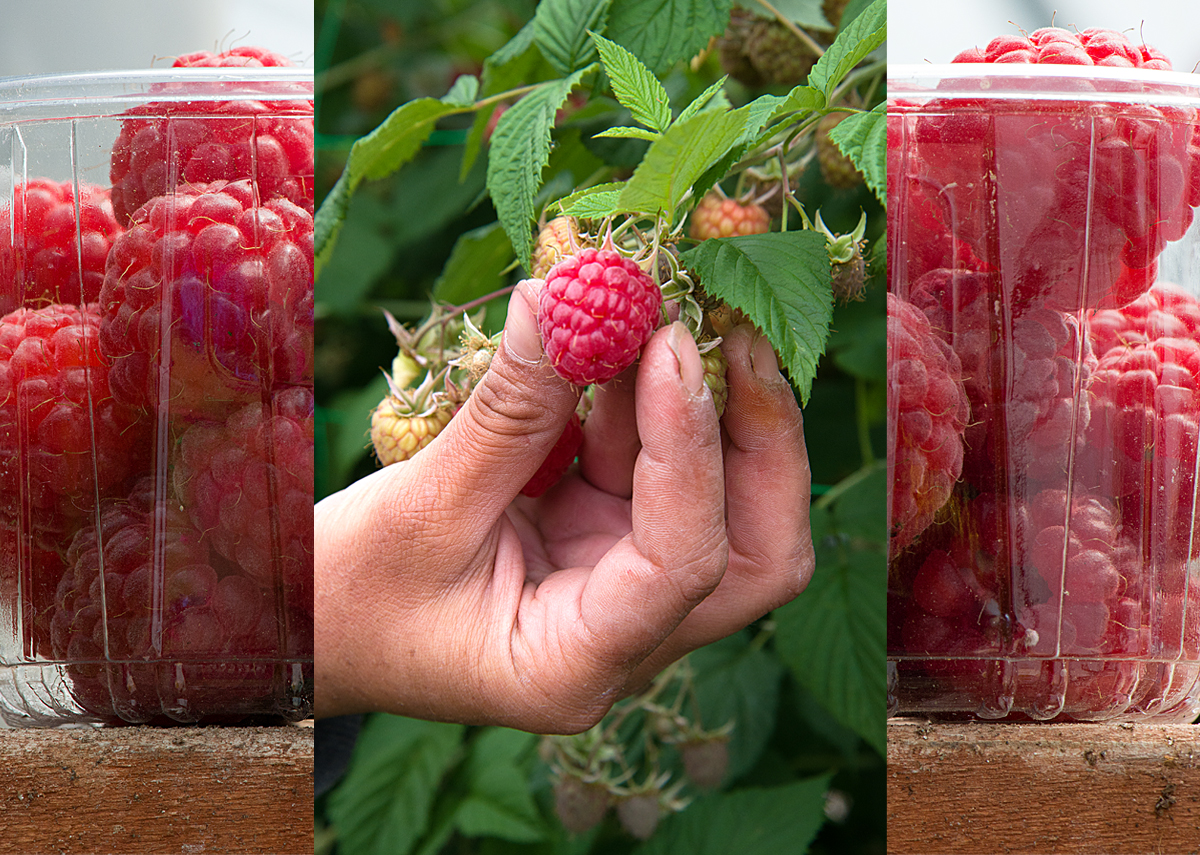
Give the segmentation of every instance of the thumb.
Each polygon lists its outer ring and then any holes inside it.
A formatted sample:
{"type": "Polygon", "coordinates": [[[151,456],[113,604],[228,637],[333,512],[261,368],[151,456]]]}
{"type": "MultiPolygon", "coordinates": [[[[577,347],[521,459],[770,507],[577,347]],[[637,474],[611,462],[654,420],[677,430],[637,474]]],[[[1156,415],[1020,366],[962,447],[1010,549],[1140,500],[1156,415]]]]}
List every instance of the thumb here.
{"type": "Polygon", "coordinates": [[[542,280],[525,280],[517,285],[510,300],[501,344],[489,368],[464,405],[422,457],[438,479],[436,518],[481,531],[487,531],[543,462],[562,433],[579,400],[581,390],[557,375],[543,351],[535,312],[542,280]]]}

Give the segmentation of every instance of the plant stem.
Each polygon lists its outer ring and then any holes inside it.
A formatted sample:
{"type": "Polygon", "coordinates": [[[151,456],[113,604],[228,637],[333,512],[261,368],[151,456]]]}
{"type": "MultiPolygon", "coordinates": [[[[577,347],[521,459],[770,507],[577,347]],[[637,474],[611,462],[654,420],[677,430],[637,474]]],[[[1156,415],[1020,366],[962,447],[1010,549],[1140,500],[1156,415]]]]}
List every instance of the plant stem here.
{"type": "Polygon", "coordinates": [[[812,504],[815,509],[825,510],[847,492],[872,475],[877,471],[886,467],[886,461],[874,461],[861,467],[853,473],[831,487],[820,499],[812,504]]]}

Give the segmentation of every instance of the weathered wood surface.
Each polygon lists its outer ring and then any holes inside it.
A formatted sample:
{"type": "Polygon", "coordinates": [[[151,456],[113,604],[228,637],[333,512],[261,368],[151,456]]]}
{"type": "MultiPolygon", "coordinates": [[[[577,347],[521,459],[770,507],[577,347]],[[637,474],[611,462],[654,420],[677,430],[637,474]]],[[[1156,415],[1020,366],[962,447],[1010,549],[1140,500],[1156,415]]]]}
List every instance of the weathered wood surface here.
{"type": "Polygon", "coordinates": [[[0,853],[186,853],[312,853],[313,729],[302,724],[272,727],[149,728],[0,730],[0,853]]]}
{"type": "Polygon", "coordinates": [[[1043,725],[1031,724],[938,723],[900,718],[888,724],[888,851],[897,855],[947,853],[1170,853],[1176,855],[1200,852],[1200,726],[1082,724],[1043,725]]]}

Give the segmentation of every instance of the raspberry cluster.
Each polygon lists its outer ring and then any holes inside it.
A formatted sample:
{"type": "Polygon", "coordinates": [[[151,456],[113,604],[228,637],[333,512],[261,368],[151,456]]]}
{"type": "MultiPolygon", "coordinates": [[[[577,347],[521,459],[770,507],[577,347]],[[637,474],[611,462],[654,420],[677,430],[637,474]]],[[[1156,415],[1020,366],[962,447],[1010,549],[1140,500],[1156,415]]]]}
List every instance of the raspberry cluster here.
{"type": "Polygon", "coordinates": [[[691,216],[688,235],[697,240],[766,233],[769,229],[769,216],[763,207],[754,203],[744,204],[734,199],[727,198],[715,192],[710,192],[698,203],[691,216]]]}
{"type": "MultiPolygon", "coordinates": [[[[95,718],[197,720],[251,714],[303,715],[311,701],[314,406],[312,384],[313,299],[312,107],[290,101],[163,101],[127,112],[112,150],[112,188],[29,178],[0,208],[0,410],[0,591],[21,615],[23,655],[61,662],[73,703],[95,718]]],[[[289,64],[262,48],[181,56],[176,66],[249,67],[289,64]]]]}
{"type": "MultiPolygon", "coordinates": [[[[911,538],[892,540],[889,594],[889,647],[902,655],[902,693],[991,717],[1020,716],[1093,720],[1125,714],[1184,716],[1195,679],[1173,671],[1168,662],[1200,650],[1196,559],[1200,557],[1197,472],[1200,441],[1200,302],[1185,289],[1156,283],[1159,253],[1188,229],[1200,194],[1200,150],[1194,109],[1066,99],[976,100],[958,97],[888,105],[890,290],[911,303],[958,360],[971,415],[962,440],[962,464],[941,512],[911,538]]],[[[1074,33],[1048,28],[959,54],[955,62],[1070,64],[1165,70],[1170,65],[1160,53],[1109,31],[1074,33]]],[[[919,431],[898,423],[894,459],[919,431]]],[[[906,530],[893,502],[893,533],[906,530]]],[[[905,398],[890,398],[890,409],[903,413],[905,398]]],[[[889,349],[889,370],[903,356],[889,349]]]]}

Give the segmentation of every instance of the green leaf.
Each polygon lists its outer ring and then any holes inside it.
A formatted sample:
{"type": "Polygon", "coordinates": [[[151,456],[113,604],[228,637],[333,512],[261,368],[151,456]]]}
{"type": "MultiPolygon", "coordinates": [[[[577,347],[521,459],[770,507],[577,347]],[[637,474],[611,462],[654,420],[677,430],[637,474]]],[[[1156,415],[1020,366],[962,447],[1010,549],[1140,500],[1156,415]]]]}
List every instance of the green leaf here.
{"type": "Polygon", "coordinates": [[[507,236],[498,223],[492,223],[463,234],[458,238],[440,276],[434,285],[433,294],[436,299],[455,305],[463,304],[503,287],[503,272],[513,260],[513,252],[507,236]]]}
{"type": "Polygon", "coordinates": [[[682,263],[697,273],[706,293],[742,310],[766,335],[775,347],[803,402],[807,402],[818,361],[826,344],[832,311],[829,261],[824,236],[812,231],[785,232],[706,240],[681,256],[682,263]]]}
{"type": "Polygon", "coordinates": [[[588,31],[604,31],[611,0],[540,0],[533,20],[534,38],[546,58],[560,74],[568,74],[593,62],[596,57],[596,47],[589,38],[588,31]]]}
{"type": "Polygon", "coordinates": [[[784,672],[777,658],[758,647],[751,645],[749,632],[743,632],[696,650],[689,657],[696,674],[694,685],[705,728],[714,729],[730,721],[735,722],[729,745],[730,761],[726,780],[734,780],[752,767],[767,744],[775,727],[780,682],[784,672]]]}
{"type": "Polygon", "coordinates": [[[460,756],[463,726],[427,722],[376,713],[367,720],[356,744],[351,765],[345,779],[330,796],[327,813],[338,830],[339,847],[359,855],[407,855],[427,827],[434,796],[443,777],[460,756]]]}
{"type": "Polygon", "coordinates": [[[520,761],[536,748],[537,738],[527,733],[500,728],[486,728],[472,745],[465,766],[468,793],[461,803],[455,815],[456,826],[465,835],[478,837],[489,836],[522,843],[536,842],[546,838],[548,830],[531,795],[528,776],[520,761]]]}
{"type": "Polygon", "coordinates": [[[403,104],[390,114],[379,127],[355,142],[351,149],[343,175],[323,202],[314,224],[314,268],[318,276],[329,256],[346,214],[350,198],[363,179],[380,179],[397,169],[413,157],[432,132],[438,119],[463,108],[430,98],[423,98],[403,104]]]}
{"type": "Polygon", "coordinates": [[[633,850],[634,855],[728,855],[732,853],[804,853],[823,823],[825,798],[832,774],[771,788],[756,788],[706,796],[695,801],[684,811],[666,817],[650,840],[633,850]]]}
{"type": "Polygon", "coordinates": [[[632,113],[634,120],[655,131],[664,131],[670,124],[672,120],[668,94],[660,81],[631,53],[619,45],[593,32],[590,35],[599,52],[602,63],[617,100],[632,113]]]}
{"type": "Polygon", "coordinates": [[[886,207],[886,148],[887,144],[886,127],[886,103],[881,103],[869,112],[851,114],[839,122],[830,133],[830,138],[845,155],[851,159],[881,203],[886,207]]]}
{"type": "Polygon", "coordinates": [[[569,77],[545,84],[527,95],[507,110],[498,123],[490,146],[487,173],[487,186],[501,223],[508,235],[518,259],[528,270],[532,237],[531,230],[535,215],[534,201],[541,182],[541,174],[550,157],[550,140],[556,112],[567,99],[572,89],[590,69],[582,69],[569,77]]]}
{"type": "MultiPolygon", "coordinates": [[[[356,213],[346,217],[338,242],[328,259],[321,280],[316,284],[315,297],[325,311],[335,314],[347,314],[356,311],[376,280],[391,264],[396,248],[394,244],[382,235],[375,222],[356,213]]],[[[368,206],[356,205],[355,211],[368,206]]],[[[356,201],[363,201],[361,194],[356,201]]]]}
{"type": "Polygon", "coordinates": [[[814,506],[812,513],[813,537],[817,552],[817,567],[805,593],[773,613],[777,624],[776,647],[797,680],[815,695],[838,721],[851,728],[883,755],[886,749],[886,525],[886,466],[881,461],[828,508],[814,506]]]}
{"type": "Polygon", "coordinates": [[[633,138],[646,140],[651,142],[656,140],[662,135],[656,132],[634,127],[626,127],[625,126],[612,128],[593,135],[593,138],[633,138]]]}
{"type": "Polygon", "coordinates": [[[816,64],[808,76],[808,85],[822,93],[827,105],[835,88],[856,65],[886,41],[887,23],[887,0],[876,0],[843,29],[816,64]]]}
{"type": "Polygon", "coordinates": [[[613,0],[606,33],[608,37],[633,53],[656,75],[664,74],[676,63],[693,57],[706,47],[711,37],[722,34],[729,20],[734,0],[613,0]]]}
{"type": "Polygon", "coordinates": [[[672,213],[695,182],[713,164],[720,160],[741,136],[745,117],[744,109],[730,112],[702,112],[685,122],[672,125],[663,136],[652,144],[623,191],[619,202],[627,209],[652,214],[660,212],[672,213]]]}
{"type": "Polygon", "coordinates": [[[729,104],[728,98],[723,93],[723,87],[729,76],[724,75],[706,89],[689,104],[684,109],[677,118],[677,122],[685,122],[710,104],[715,108],[728,108],[729,104]]]}
{"type": "MultiPolygon", "coordinates": [[[[524,81],[537,78],[535,72],[538,66],[547,64],[534,42],[534,21],[530,21],[507,43],[484,61],[480,97],[486,97],[514,88],[524,81]]],[[[492,114],[500,105],[494,104],[477,111],[465,144],[459,178],[464,178],[470,171],[482,146],[483,137],[492,114]]]]}
{"type": "MultiPolygon", "coordinates": [[[[824,107],[826,100],[824,94],[809,85],[802,85],[796,87],[786,96],[778,100],[768,121],[774,121],[787,114],[795,112],[807,113],[824,107]]],[[[773,127],[769,133],[775,132],[773,127]]]]}
{"type": "Polygon", "coordinates": [[[462,74],[457,77],[448,93],[440,100],[449,105],[465,107],[473,107],[479,91],[480,81],[475,75],[462,74]]]}

